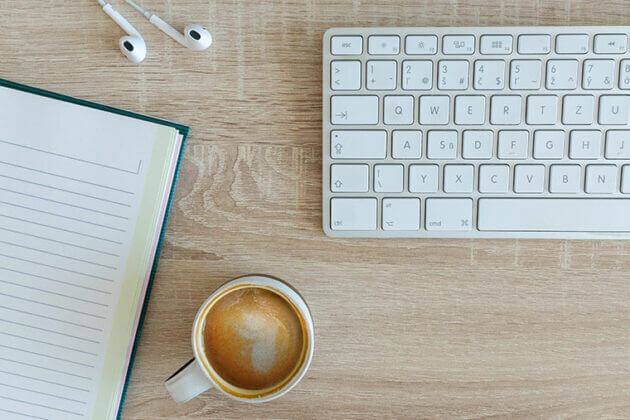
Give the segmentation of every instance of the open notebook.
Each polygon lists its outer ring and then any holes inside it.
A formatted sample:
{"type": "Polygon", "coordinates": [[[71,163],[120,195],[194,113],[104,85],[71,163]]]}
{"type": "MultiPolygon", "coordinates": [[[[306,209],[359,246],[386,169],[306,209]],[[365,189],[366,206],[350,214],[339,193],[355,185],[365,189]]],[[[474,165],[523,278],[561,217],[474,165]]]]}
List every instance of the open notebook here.
{"type": "Polygon", "coordinates": [[[148,292],[155,267],[184,143],[188,132],[187,127],[98,105],[0,80],[0,419],[109,419],[119,416],[148,292]]]}

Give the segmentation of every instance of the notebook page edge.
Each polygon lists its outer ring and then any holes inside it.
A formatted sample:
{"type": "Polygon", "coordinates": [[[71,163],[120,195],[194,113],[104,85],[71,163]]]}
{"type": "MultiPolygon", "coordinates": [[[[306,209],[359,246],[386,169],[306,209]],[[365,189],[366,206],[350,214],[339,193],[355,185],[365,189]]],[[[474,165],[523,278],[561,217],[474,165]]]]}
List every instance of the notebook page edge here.
{"type": "Polygon", "coordinates": [[[178,161],[171,158],[179,143],[176,129],[164,126],[159,128],[148,172],[131,246],[128,257],[129,261],[121,287],[113,319],[111,333],[108,341],[96,398],[91,418],[96,419],[110,419],[116,417],[121,396],[120,390],[125,384],[125,376],[127,372],[129,346],[135,343],[134,331],[137,326],[138,314],[143,308],[142,290],[147,288],[147,271],[150,275],[152,267],[151,261],[155,259],[153,249],[160,237],[160,230],[163,220],[161,213],[170,196],[169,179],[172,183],[173,174],[172,168],[178,161]],[[132,268],[131,261],[136,262],[132,268]],[[153,217],[145,217],[149,213],[153,217]]]}

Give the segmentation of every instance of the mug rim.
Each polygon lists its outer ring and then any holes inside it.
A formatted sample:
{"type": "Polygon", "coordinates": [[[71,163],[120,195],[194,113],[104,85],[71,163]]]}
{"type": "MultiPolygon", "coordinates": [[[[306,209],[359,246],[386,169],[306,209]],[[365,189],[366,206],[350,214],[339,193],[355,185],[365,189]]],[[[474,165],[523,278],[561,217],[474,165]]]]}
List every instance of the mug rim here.
{"type": "MultiPolygon", "coordinates": [[[[285,394],[295,387],[305,375],[311,363],[314,350],[314,330],[311,312],[305,300],[298,291],[286,282],[276,277],[260,274],[249,274],[231,280],[223,284],[208,297],[201,305],[195,317],[192,330],[191,342],[194,354],[194,359],[214,388],[234,400],[250,403],[260,403],[273,400],[285,394]],[[247,397],[236,395],[228,391],[225,386],[218,382],[201,360],[206,360],[211,371],[213,370],[208,360],[200,355],[204,351],[199,348],[203,341],[198,338],[202,335],[201,328],[203,321],[202,317],[219,299],[212,303],[218,296],[231,289],[240,286],[247,287],[260,287],[267,288],[273,292],[279,294],[291,304],[303,320],[307,337],[306,350],[299,368],[288,381],[276,389],[262,396],[255,396],[247,397]]],[[[220,377],[215,371],[215,376],[220,377]]]]}

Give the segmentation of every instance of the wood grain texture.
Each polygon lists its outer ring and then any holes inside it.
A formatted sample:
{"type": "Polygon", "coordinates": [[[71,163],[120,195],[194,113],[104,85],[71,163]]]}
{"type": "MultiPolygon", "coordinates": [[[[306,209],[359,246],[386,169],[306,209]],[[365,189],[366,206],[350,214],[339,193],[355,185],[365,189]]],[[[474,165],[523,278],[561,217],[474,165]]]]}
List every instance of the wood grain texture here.
{"type": "Polygon", "coordinates": [[[617,241],[453,240],[335,240],[326,237],[321,230],[321,37],[332,26],[623,25],[630,21],[630,7],[625,0],[466,0],[330,1],[144,0],[144,5],[178,28],[195,21],[208,25],[216,39],[210,52],[191,53],[164,36],[120,0],[111,1],[143,34],[150,50],[146,62],[138,66],[126,62],[115,46],[122,33],[92,1],[3,0],[0,24],[0,77],[192,125],[192,134],[186,153],[123,417],[127,419],[218,418],[520,417],[629,418],[630,410],[630,243],[617,241]],[[181,407],[171,402],[161,382],[190,357],[189,330],[198,306],[222,282],[252,272],[271,274],[292,282],[310,303],[316,325],[316,351],[311,370],[297,389],[275,402],[253,406],[235,403],[212,391],[181,407]]]}

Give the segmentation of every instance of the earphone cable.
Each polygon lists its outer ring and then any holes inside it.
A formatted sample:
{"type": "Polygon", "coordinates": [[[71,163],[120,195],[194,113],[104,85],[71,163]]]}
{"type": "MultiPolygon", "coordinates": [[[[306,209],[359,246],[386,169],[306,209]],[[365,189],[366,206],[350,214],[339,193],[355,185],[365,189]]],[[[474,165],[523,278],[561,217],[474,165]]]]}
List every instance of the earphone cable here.
{"type": "Polygon", "coordinates": [[[150,19],[151,15],[151,13],[145,10],[133,1],[131,0],[125,0],[127,3],[139,12],[149,19],[150,19]]]}

